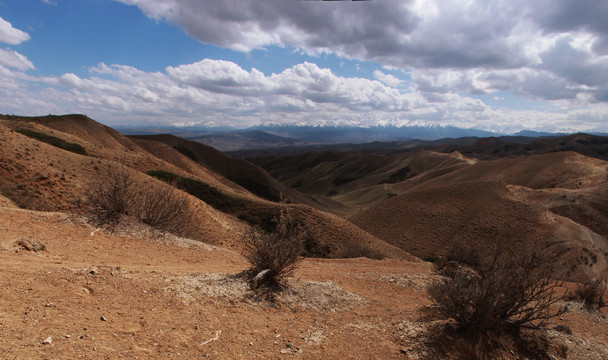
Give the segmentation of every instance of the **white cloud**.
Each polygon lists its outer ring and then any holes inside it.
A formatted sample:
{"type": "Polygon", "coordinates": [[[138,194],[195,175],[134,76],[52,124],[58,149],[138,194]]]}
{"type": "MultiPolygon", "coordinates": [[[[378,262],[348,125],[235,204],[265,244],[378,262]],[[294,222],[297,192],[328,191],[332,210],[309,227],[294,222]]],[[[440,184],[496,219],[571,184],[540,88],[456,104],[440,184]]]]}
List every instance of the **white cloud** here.
{"type": "Polygon", "coordinates": [[[386,85],[391,87],[395,87],[399,86],[402,82],[401,80],[394,76],[390,74],[386,74],[379,70],[375,70],[373,74],[374,78],[386,85]]]}
{"type": "Polygon", "coordinates": [[[25,32],[20,30],[13,27],[11,23],[7,21],[0,17],[0,42],[3,42],[7,44],[16,45],[21,43],[30,39],[30,35],[25,32]]]}
{"type": "MultiPolygon", "coordinates": [[[[608,2],[593,0],[495,0],[418,0],[396,1],[342,2],[264,0],[249,2],[234,0],[207,0],[203,3],[197,0],[115,0],[137,6],[149,17],[177,25],[199,41],[244,52],[268,46],[292,46],[307,53],[333,53],[345,57],[377,62],[386,68],[408,70],[421,74],[417,88],[435,92],[458,92],[485,93],[509,89],[531,99],[545,99],[549,100],[583,98],[590,93],[589,102],[608,102],[608,29],[605,18],[608,8],[608,2]],[[542,79],[551,81],[547,89],[538,85],[542,79]],[[565,85],[563,91],[556,88],[565,85]]],[[[374,78],[391,87],[397,86],[396,80],[378,71],[374,78]]],[[[198,81],[216,81],[219,87],[226,89],[232,86],[204,76],[198,81]]]]}
{"type": "Polygon", "coordinates": [[[35,68],[32,62],[23,55],[15,51],[10,50],[6,50],[0,49],[0,66],[8,67],[9,68],[13,68],[24,71],[25,70],[31,70],[35,68]]]}
{"type": "Polygon", "coordinates": [[[0,103],[2,112],[35,115],[51,113],[84,113],[109,125],[215,125],[245,127],[265,122],[314,125],[325,124],[343,124],[369,126],[384,124],[400,125],[427,121],[465,127],[473,127],[498,131],[516,131],[526,127],[538,130],[589,129],[606,129],[608,107],[603,103],[590,103],[577,98],[568,102],[568,108],[561,107],[562,100],[555,102],[554,110],[538,111],[519,111],[502,108],[494,109],[478,100],[452,92],[426,92],[419,90],[401,92],[378,81],[352,77],[342,77],[311,63],[298,64],[279,73],[266,76],[254,69],[246,70],[231,62],[207,59],[200,62],[169,68],[164,72],[146,72],[130,66],[100,64],[91,68],[89,77],[81,77],[70,73],[59,76],[41,77],[29,76],[19,70],[0,67],[0,103]]]}

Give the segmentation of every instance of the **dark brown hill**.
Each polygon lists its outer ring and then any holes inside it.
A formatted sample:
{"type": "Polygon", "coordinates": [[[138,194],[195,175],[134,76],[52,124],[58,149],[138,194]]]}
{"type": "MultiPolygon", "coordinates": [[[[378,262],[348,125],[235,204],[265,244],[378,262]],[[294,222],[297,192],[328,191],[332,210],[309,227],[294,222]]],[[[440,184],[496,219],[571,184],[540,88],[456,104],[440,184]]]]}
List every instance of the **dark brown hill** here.
{"type": "Polygon", "coordinates": [[[285,184],[303,192],[314,195],[326,195],[349,206],[359,209],[368,207],[375,202],[402,192],[408,187],[420,181],[424,181],[469,165],[472,161],[456,153],[449,155],[424,151],[405,152],[389,155],[350,153],[331,151],[317,153],[310,153],[281,157],[269,157],[250,160],[266,169],[272,175],[285,184]],[[405,180],[416,178],[415,181],[405,182],[405,180]]]}
{"type": "Polygon", "coordinates": [[[520,157],[538,154],[544,154],[558,152],[572,151],[587,156],[608,161],[608,137],[592,135],[581,133],[571,135],[560,137],[540,138],[528,143],[522,143],[509,137],[497,138],[482,138],[478,140],[472,145],[446,145],[435,149],[438,151],[449,152],[458,151],[469,157],[473,157],[484,160],[496,159],[508,157],[520,157]]]}
{"type": "Polygon", "coordinates": [[[606,270],[606,257],[608,246],[606,229],[608,200],[607,193],[608,163],[571,152],[564,152],[513,159],[480,162],[414,185],[399,196],[378,202],[372,207],[353,216],[351,221],[372,234],[417,256],[431,258],[444,255],[450,245],[461,241],[485,243],[489,244],[496,241],[514,241],[527,242],[537,239],[544,241],[563,256],[564,271],[574,278],[581,277],[587,272],[601,273],[606,270]]]}

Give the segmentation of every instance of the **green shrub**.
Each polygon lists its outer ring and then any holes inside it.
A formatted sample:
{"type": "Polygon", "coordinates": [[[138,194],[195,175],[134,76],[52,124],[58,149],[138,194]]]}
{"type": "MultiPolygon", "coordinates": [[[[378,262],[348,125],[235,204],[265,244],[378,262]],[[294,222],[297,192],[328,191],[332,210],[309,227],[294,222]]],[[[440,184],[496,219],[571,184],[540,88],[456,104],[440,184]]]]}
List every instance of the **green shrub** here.
{"type": "Polygon", "coordinates": [[[407,167],[402,168],[396,172],[390,175],[388,179],[381,182],[381,184],[384,183],[397,183],[408,179],[416,175],[409,166],[405,166],[407,167]]]}
{"type": "Polygon", "coordinates": [[[172,183],[186,192],[202,200],[216,209],[222,211],[229,211],[241,206],[240,200],[228,196],[211,186],[199,180],[181,176],[164,170],[152,170],[145,173],[167,183],[172,183]]]}
{"type": "Polygon", "coordinates": [[[178,144],[173,146],[174,149],[186,156],[192,160],[196,162],[198,161],[198,157],[188,148],[180,144],[178,144]]]}
{"type": "Polygon", "coordinates": [[[56,147],[75,153],[83,155],[87,155],[86,151],[80,144],[68,142],[60,138],[43,133],[27,129],[17,129],[16,131],[24,135],[29,137],[49,144],[56,147]]]}

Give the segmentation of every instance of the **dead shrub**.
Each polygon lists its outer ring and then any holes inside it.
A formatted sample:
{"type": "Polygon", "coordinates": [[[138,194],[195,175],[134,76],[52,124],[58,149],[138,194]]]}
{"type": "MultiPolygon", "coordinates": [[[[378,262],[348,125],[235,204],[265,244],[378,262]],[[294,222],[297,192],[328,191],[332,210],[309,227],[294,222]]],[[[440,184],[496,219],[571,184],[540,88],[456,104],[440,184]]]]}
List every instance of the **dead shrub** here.
{"type": "Polygon", "coordinates": [[[102,175],[99,180],[90,184],[87,190],[87,202],[94,216],[102,223],[116,224],[122,215],[130,215],[137,190],[135,186],[135,182],[130,169],[122,165],[108,164],[105,176],[102,175]]]}
{"type": "Polygon", "coordinates": [[[49,212],[57,210],[57,209],[52,203],[46,194],[35,193],[29,189],[26,185],[10,186],[8,184],[2,183],[0,186],[0,193],[21,208],[31,210],[49,212]]]}
{"type": "Polygon", "coordinates": [[[191,208],[188,196],[177,188],[156,184],[145,183],[136,181],[131,169],[121,165],[109,165],[107,169],[107,176],[102,176],[100,180],[90,185],[87,191],[87,201],[92,213],[100,223],[106,223],[112,225],[117,224],[122,216],[129,216],[153,227],[183,236],[190,235],[194,227],[194,213],[191,208]]]}
{"type": "Polygon", "coordinates": [[[176,234],[185,236],[189,235],[194,225],[194,214],[191,210],[188,197],[185,193],[174,187],[167,188],[166,186],[154,185],[150,187],[142,187],[138,192],[136,196],[137,200],[134,204],[138,220],[151,226],[176,234]]]}
{"type": "Polygon", "coordinates": [[[363,257],[376,260],[381,260],[385,257],[381,252],[363,244],[355,242],[351,242],[353,243],[343,244],[342,248],[337,252],[336,257],[341,258],[358,258],[363,257]]]}
{"type": "Polygon", "coordinates": [[[279,204],[279,217],[275,229],[270,233],[265,233],[253,230],[244,238],[244,255],[251,265],[250,269],[246,272],[251,288],[255,290],[260,288],[271,289],[280,289],[285,279],[291,275],[301,260],[300,256],[304,250],[304,241],[306,237],[307,231],[290,212],[284,199],[279,204]]]}
{"type": "Polygon", "coordinates": [[[579,284],[575,290],[573,297],[583,301],[583,306],[589,309],[599,309],[608,306],[604,299],[608,285],[605,274],[602,276],[593,278],[591,277],[583,283],[579,284]]]}
{"type": "Polygon", "coordinates": [[[478,254],[474,256],[476,265],[461,265],[451,270],[451,277],[446,277],[432,284],[428,290],[433,300],[435,308],[446,317],[454,319],[460,329],[477,333],[484,333],[490,331],[501,332],[522,327],[543,328],[548,320],[564,313],[566,308],[555,308],[556,303],[564,298],[556,290],[562,284],[551,279],[553,272],[550,255],[541,244],[536,243],[529,246],[511,244],[509,247],[499,244],[490,250],[476,249],[478,254]]]}

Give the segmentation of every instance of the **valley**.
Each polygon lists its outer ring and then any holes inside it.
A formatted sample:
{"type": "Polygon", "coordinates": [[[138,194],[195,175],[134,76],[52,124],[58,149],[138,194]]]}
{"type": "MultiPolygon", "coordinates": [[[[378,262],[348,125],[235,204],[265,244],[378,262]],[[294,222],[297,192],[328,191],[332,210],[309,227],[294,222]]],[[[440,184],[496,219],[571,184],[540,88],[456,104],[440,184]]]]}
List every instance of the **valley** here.
{"type": "MultiPolygon", "coordinates": [[[[345,144],[289,151],[276,148],[225,153],[199,142],[171,135],[124,135],[83,115],[28,117],[0,115],[0,358],[58,358],[67,353],[87,358],[376,358],[380,359],[475,358],[467,340],[436,329],[451,322],[430,315],[433,302],[426,289],[443,275],[436,269],[450,258],[451,250],[463,243],[486,249],[499,244],[525,250],[526,244],[539,243],[556,258],[554,279],[564,281],[561,292],[608,273],[608,138],[584,134],[546,138],[470,138],[398,143],[345,144]],[[295,219],[311,233],[302,262],[275,301],[260,300],[239,275],[249,266],[243,255],[243,239],[254,229],[266,226],[271,231],[283,196],[295,219]],[[111,182],[118,166],[138,188],[181,193],[194,218],[173,235],[143,223],[133,216],[126,216],[113,226],[93,221],[90,199],[91,184],[111,182]]],[[[517,338],[508,338],[495,346],[495,357],[504,358],[535,358],[539,351],[550,358],[601,359],[608,357],[608,332],[606,308],[588,311],[576,300],[562,300],[572,310],[554,320],[535,348],[520,347],[517,338]]]]}

